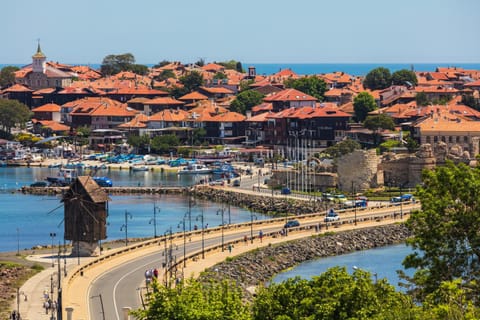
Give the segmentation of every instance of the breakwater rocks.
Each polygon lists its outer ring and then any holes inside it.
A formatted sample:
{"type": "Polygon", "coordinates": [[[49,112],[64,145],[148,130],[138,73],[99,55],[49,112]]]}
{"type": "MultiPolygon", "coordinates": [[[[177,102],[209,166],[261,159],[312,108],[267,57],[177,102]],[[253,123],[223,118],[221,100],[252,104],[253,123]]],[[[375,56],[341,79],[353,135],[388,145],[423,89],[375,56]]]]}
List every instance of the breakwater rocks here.
{"type": "Polygon", "coordinates": [[[230,279],[240,284],[248,295],[247,288],[259,285],[269,280],[276,274],[305,261],[323,257],[339,255],[361,250],[401,243],[411,234],[404,224],[387,225],[355,230],[317,235],[307,238],[264,247],[227,260],[208,269],[198,278],[203,281],[230,279]]]}
{"type": "Polygon", "coordinates": [[[321,201],[311,201],[282,197],[272,197],[269,193],[254,195],[245,193],[230,191],[207,187],[197,187],[194,192],[194,196],[203,199],[221,203],[225,203],[244,208],[252,211],[270,215],[272,216],[279,215],[284,215],[285,213],[297,215],[313,213],[326,209],[321,201]]]}

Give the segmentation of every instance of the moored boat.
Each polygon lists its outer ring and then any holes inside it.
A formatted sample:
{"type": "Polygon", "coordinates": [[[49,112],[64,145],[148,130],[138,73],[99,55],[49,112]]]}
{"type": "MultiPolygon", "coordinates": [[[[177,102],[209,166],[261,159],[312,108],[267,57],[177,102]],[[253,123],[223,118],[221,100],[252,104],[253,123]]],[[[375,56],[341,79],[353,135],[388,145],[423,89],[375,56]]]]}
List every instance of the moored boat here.
{"type": "Polygon", "coordinates": [[[212,171],[210,168],[203,164],[197,163],[192,163],[183,168],[177,173],[182,174],[208,174],[212,172],[212,171]]]}

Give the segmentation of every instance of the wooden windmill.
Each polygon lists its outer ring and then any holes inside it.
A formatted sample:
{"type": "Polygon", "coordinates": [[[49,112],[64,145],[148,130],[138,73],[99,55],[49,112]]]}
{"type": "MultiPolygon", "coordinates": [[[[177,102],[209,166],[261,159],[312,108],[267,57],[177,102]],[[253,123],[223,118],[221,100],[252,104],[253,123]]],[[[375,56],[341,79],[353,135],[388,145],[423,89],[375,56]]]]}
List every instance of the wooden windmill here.
{"type": "Polygon", "coordinates": [[[108,215],[108,194],[89,176],[78,176],[63,196],[64,208],[64,216],[65,240],[72,240],[72,256],[90,256],[99,254],[100,250],[99,245],[99,241],[106,239],[106,219],[108,215]]]}

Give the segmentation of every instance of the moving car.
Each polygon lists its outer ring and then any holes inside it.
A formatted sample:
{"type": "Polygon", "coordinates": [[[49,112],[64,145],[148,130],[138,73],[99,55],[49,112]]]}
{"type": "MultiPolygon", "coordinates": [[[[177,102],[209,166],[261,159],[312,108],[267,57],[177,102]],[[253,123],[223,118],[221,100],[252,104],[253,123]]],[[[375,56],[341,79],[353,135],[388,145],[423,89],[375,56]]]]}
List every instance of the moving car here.
{"type": "Polygon", "coordinates": [[[296,220],[289,220],[291,221],[287,221],[287,222],[284,226],[284,228],[289,228],[296,227],[300,226],[300,223],[296,220]]]}
{"type": "Polygon", "coordinates": [[[324,221],[327,222],[332,222],[340,220],[340,218],[338,214],[332,209],[331,208],[325,217],[324,221]]]}

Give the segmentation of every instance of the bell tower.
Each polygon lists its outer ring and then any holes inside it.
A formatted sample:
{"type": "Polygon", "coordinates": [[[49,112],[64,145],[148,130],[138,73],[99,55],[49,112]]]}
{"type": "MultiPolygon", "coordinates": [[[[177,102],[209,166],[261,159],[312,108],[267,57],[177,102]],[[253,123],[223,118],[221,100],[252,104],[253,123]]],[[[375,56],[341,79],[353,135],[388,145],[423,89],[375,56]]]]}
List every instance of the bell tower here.
{"type": "Polygon", "coordinates": [[[37,51],[32,57],[32,71],[35,72],[41,73],[45,73],[46,67],[46,57],[41,50],[40,46],[40,42],[38,39],[38,44],[37,51]]]}

